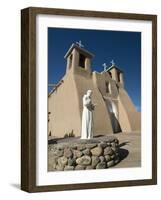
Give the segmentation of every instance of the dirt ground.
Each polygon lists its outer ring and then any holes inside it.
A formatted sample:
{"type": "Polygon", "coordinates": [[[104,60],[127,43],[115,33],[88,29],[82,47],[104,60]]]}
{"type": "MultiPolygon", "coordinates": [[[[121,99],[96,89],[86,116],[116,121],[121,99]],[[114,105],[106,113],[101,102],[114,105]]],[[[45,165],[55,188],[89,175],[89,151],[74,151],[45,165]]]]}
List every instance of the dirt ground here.
{"type": "Polygon", "coordinates": [[[137,167],[141,167],[141,136],[140,132],[133,132],[131,133],[120,133],[115,135],[119,140],[120,146],[120,150],[122,158],[121,162],[114,166],[116,168],[120,168],[137,167]]]}

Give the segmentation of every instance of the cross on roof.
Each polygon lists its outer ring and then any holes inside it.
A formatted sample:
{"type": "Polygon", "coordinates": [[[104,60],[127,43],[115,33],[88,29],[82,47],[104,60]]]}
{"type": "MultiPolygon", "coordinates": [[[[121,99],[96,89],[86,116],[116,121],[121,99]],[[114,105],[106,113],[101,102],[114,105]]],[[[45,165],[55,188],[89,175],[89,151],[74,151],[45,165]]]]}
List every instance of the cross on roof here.
{"type": "Polygon", "coordinates": [[[113,59],[110,63],[113,65],[115,65],[115,63],[113,59]]]}
{"type": "Polygon", "coordinates": [[[81,41],[80,39],[80,41],[75,43],[81,48],[85,47],[84,46],[81,41]]]}
{"type": "Polygon", "coordinates": [[[104,71],[106,71],[107,67],[107,65],[108,64],[104,63],[101,65],[104,67],[104,71]]]}

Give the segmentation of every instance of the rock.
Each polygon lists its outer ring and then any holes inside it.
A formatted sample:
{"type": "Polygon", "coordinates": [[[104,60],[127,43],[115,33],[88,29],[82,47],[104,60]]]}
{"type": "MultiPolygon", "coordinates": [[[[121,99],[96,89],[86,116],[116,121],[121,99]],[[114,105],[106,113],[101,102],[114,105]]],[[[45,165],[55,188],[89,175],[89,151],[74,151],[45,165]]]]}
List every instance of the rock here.
{"type": "Polygon", "coordinates": [[[114,165],[114,163],[115,165],[114,160],[110,160],[112,161],[107,162],[107,166],[110,167],[114,165]]]}
{"type": "Polygon", "coordinates": [[[63,150],[65,148],[62,146],[58,146],[57,149],[59,150],[63,150]]]}
{"type": "Polygon", "coordinates": [[[73,150],[73,152],[74,158],[78,158],[82,156],[83,154],[81,151],[77,150],[73,150]]]}
{"type": "Polygon", "coordinates": [[[54,153],[49,152],[48,155],[48,162],[52,162],[50,163],[57,161],[58,159],[58,157],[54,155],[52,154],[54,153]]]}
{"type": "Polygon", "coordinates": [[[55,146],[58,150],[62,150],[66,147],[68,147],[67,144],[61,143],[56,144],[55,146]]]}
{"type": "Polygon", "coordinates": [[[107,163],[108,162],[112,159],[111,158],[110,155],[106,155],[104,156],[107,163]]]}
{"type": "Polygon", "coordinates": [[[63,171],[64,169],[64,167],[59,165],[56,165],[56,169],[59,171],[63,171]]]}
{"type": "Polygon", "coordinates": [[[116,138],[112,137],[110,139],[109,137],[109,142],[111,142],[111,143],[115,141],[116,138]]]}
{"type": "Polygon", "coordinates": [[[115,157],[115,154],[114,154],[112,155],[111,156],[112,161],[115,157]]]}
{"type": "Polygon", "coordinates": [[[103,151],[102,147],[98,147],[100,146],[96,147],[92,149],[91,150],[92,155],[95,156],[101,156],[103,152],[103,151]]]}
{"type": "Polygon", "coordinates": [[[114,161],[115,164],[119,163],[120,161],[119,157],[118,159],[117,157],[114,161]]]}
{"type": "Polygon", "coordinates": [[[70,143],[70,148],[73,149],[77,149],[78,144],[76,143],[72,143],[71,145],[70,143]]]}
{"type": "Polygon", "coordinates": [[[111,147],[106,147],[104,150],[104,155],[112,155],[113,153],[113,149],[112,151],[111,147]]]}
{"type": "Polygon", "coordinates": [[[107,147],[107,143],[106,142],[102,142],[97,145],[103,148],[106,148],[107,147]]]}
{"type": "Polygon", "coordinates": [[[48,165],[50,169],[56,169],[57,162],[58,158],[53,157],[49,159],[48,160],[48,165]]]}
{"type": "Polygon", "coordinates": [[[111,147],[116,147],[116,143],[114,142],[112,142],[111,145],[111,147]]]}
{"type": "Polygon", "coordinates": [[[112,149],[114,152],[118,152],[118,147],[114,146],[116,147],[112,147],[112,149]]]}
{"type": "Polygon", "coordinates": [[[58,171],[67,170],[81,170],[100,169],[104,169],[112,166],[120,162],[119,153],[120,155],[119,148],[119,142],[117,138],[108,136],[108,137],[99,138],[95,138],[91,140],[67,140],[63,140],[65,141],[60,140],[57,144],[50,144],[48,147],[48,167],[49,171],[60,170],[58,171]]]}
{"type": "Polygon", "coordinates": [[[92,149],[93,148],[97,146],[97,144],[86,144],[86,148],[92,149]]]}
{"type": "Polygon", "coordinates": [[[68,158],[72,157],[73,154],[70,148],[65,148],[64,151],[64,156],[68,158]]]}
{"type": "Polygon", "coordinates": [[[114,140],[116,144],[119,144],[119,140],[117,139],[114,140]]]}
{"type": "Polygon", "coordinates": [[[86,170],[89,170],[94,169],[94,166],[90,165],[89,164],[86,168],[86,170]]]}
{"type": "Polygon", "coordinates": [[[111,143],[109,142],[107,142],[107,146],[110,147],[111,145],[111,143]]]}
{"type": "Polygon", "coordinates": [[[105,169],[106,167],[106,163],[105,162],[101,162],[97,164],[96,169],[105,169]]]}
{"type": "Polygon", "coordinates": [[[82,150],[86,149],[86,145],[84,144],[80,144],[82,145],[78,145],[77,150],[83,151],[82,150]]]}
{"type": "Polygon", "coordinates": [[[116,157],[119,157],[119,152],[117,152],[115,153],[116,157]]]}
{"type": "Polygon", "coordinates": [[[49,170],[53,170],[56,169],[57,162],[58,158],[57,156],[53,155],[53,153],[49,152],[48,155],[48,168],[49,170]]]}
{"type": "Polygon", "coordinates": [[[119,156],[115,156],[114,163],[115,161],[115,165],[116,164],[120,162],[120,160],[119,156]]]}
{"type": "Polygon", "coordinates": [[[55,151],[57,148],[53,145],[48,145],[48,150],[51,151],[55,151]]]}
{"type": "Polygon", "coordinates": [[[65,166],[64,171],[73,170],[74,170],[74,166],[67,166],[69,165],[65,166]]]}
{"type": "Polygon", "coordinates": [[[106,139],[103,140],[108,143],[112,143],[113,142],[115,138],[109,137],[106,139]]]}
{"type": "Polygon", "coordinates": [[[71,166],[75,166],[76,164],[76,160],[73,158],[69,158],[68,161],[68,165],[71,166]]]}
{"type": "Polygon", "coordinates": [[[119,148],[119,144],[116,143],[116,148],[119,148]]]}
{"type": "Polygon", "coordinates": [[[55,169],[56,167],[55,165],[53,168],[52,164],[48,163],[48,171],[51,171],[55,169]]]}
{"type": "Polygon", "coordinates": [[[55,169],[56,169],[56,167],[57,163],[55,162],[53,162],[52,168],[55,169]]]}
{"type": "Polygon", "coordinates": [[[99,158],[101,162],[104,162],[105,160],[104,156],[100,156],[99,158]]]}
{"type": "Polygon", "coordinates": [[[53,154],[58,157],[59,157],[63,156],[64,152],[65,151],[61,150],[55,149],[57,150],[53,151],[53,154]]]}
{"type": "Polygon", "coordinates": [[[80,165],[86,166],[91,164],[91,157],[86,155],[83,156],[79,158],[77,158],[76,162],[79,166],[80,165]]]}
{"type": "Polygon", "coordinates": [[[91,155],[91,153],[89,149],[85,149],[84,151],[83,149],[83,154],[86,155],[91,155]]]}
{"type": "Polygon", "coordinates": [[[99,157],[97,156],[92,156],[92,166],[95,167],[100,161],[99,157]]]}
{"type": "Polygon", "coordinates": [[[84,170],[85,168],[85,166],[79,165],[78,164],[75,168],[75,170],[84,170]]]}
{"type": "Polygon", "coordinates": [[[68,162],[67,158],[63,156],[63,157],[58,158],[58,164],[60,167],[64,167],[67,163],[68,162]]]}

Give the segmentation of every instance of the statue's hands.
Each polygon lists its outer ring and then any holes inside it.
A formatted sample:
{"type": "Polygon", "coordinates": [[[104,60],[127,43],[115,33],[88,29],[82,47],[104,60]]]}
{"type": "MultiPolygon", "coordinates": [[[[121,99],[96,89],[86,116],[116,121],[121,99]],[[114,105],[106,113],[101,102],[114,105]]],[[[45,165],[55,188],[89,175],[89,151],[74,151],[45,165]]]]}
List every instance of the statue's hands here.
{"type": "Polygon", "coordinates": [[[91,104],[86,106],[90,111],[94,110],[95,106],[94,104],[91,104]]]}
{"type": "Polygon", "coordinates": [[[95,106],[95,104],[91,104],[91,110],[94,110],[95,106]]]}

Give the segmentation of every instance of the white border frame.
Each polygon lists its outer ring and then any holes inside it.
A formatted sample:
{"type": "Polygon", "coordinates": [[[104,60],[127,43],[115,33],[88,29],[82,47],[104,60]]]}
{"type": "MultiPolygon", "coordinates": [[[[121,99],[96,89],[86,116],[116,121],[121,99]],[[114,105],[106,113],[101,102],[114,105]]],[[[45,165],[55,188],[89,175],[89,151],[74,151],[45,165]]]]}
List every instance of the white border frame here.
{"type": "Polygon", "coordinates": [[[85,17],[62,16],[52,15],[41,15],[42,14],[36,16],[36,69],[37,73],[36,82],[37,99],[36,106],[36,131],[36,186],[45,185],[58,185],[63,184],[86,183],[101,182],[133,180],[152,179],[152,122],[152,75],[152,22],[143,20],[108,19],[85,17]],[[48,43],[47,32],[48,27],[76,28],[87,29],[104,30],[127,31],[141,32],[141,72],[141,87],[142,91],[141,106],[142,115],[141,120],[142,120],[141,139],[142,143],[141,150],[141,167],[137,168],[114,168],[102,170],[89,170],[79,171],[57,172],[48,172],[47,169],[47,108],[47,96],[48,92],[47,88],[47,73],[48,69],[47,54],[47,47],[48,43]]]}

